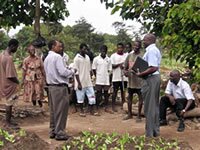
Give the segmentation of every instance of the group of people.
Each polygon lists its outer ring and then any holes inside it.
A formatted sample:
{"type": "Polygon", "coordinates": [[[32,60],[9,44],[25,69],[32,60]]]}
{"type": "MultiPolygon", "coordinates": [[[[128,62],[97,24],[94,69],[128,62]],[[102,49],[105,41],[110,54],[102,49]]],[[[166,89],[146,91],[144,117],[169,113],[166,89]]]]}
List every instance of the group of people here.
{"type": "MultiPolygon", "coordinates": [[[[41,58],[35,55],[35,46],[31,43],[27,48],[29,56],[24,59],[22,67],[23,71],[22,85],[24,85],[24,101],[31,101],[34,106],[38,102],[39,106],[42,107],[43,88],[46,83],[48,88],[47,92],[50,110],[50,133],[49,137],[58,140],[67,140],[69,137],[65,131],[68,113],[69,103],[69,92],[70,78],[74,78],[74,89],[77,101],[80,107],[80,117],[86,117],[84,108],[85,96],[87,95],[89,111],[92,115],[99,115],[99,110],[100,103],[104,97],[105,112],[113,113],[117,112],[116,103],[117,92],[120,88],[122,105],[125,101],[125,89],[128,88],[128,113],[124,120],[132,118],[132,104],[133,94],[137,94],[139,99],[138,110],[138,114],[137,118],[141,120],[141,111],[144,102],[144,113],[146,120],[145,133],[147,137],[156,137],[160,135],[160,126],[167,125],[166,112],[168,107],[173,107],[180,121],[178,131],[183,131],[185,127],[184,124],[184,113],[189,110],[195,107],[194,100],[189,84],[182,79],[179,70],[173,70],[170,74],[170,78],[164,96],[159,100],[161,78],[160,75],[161,52],[156,46],[156,37],[152,34],[148,34],[144,36],[142,43],[140,40],[134,41],[133,46],[128,42],[125,46],[122,42],[117,44],[117,51],[108,57],[107,53],[108,49],[106,45],[102,45],[99,49],[101,53],[92,60],[88,52],[88,46],[83,43],[79,45],[79,50],[74,59],[73,64],[69,65],[69,58],[64,52],[64,44],[57,40],[53,40],[48,43],[49,52],[43,62],[41,58]],[[142,72],[136,71],[132,69],[137,57],[142,57],[148,64],[148,68],[142,72]],[[109,98],[109,90],[112,84],[113,89],[112,98],[112,107],[110,111],[108,104],[109,98]],[[146,50],[143,56],[140,51],[142,44],[146,50]],[[91,78],[92,74],[96,78],[94,87],[91,78]]],[[[17,85],[19,84],[15,67],[13,61],[12,53],[16,53],[19,43],[16,39],[10,39],[7,49],[0,54],[0,97],[5,100],[6,108],[6,125],[13,126],[17,125],[11,121],[12,107],[17,98],[17,85]]]]}

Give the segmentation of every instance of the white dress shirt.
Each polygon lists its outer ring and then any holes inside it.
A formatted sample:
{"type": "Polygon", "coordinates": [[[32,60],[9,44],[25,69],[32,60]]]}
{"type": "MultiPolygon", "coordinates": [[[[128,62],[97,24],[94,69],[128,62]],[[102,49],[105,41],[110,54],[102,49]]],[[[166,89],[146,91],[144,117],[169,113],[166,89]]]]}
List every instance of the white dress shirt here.
{"type": "Polygon", "coordinates": [[[195,99],[193,95],[192,91],[188,83],[180,78],[180,79],[177,85],[176,85],[169,80],[165,91],[166,94],[170,94],[170,95],[174,96],[175,99],[180,98],[186,98],[188,100],[192,100],[190,99],[194,100],[195,99]]]}
{"type": "Polygon", "coordinates": [[[68,77],[72,75],[73,75],[74,71],[71,70],[67,68],[66,67],[64,64],[63,60],[61,55],[56,53],[53,51],[49,51],[48,55],[45,60],[44,63],[44,67],[46,75],[46,80],[48,84],[55,84],[66,83],[67,85],[68,81],[68,77]]]}
{"type": "MultiPolygon", "coordinates": [[[[147,61],[149,66],[158,67],[158,68],[160,67],[161,59],[161,55],[160,51],[156,46],[155,44],[153,44],[149,45],[146,49],[146,51],[143,57],[144,60],[147,61]]],[[[153,73],[153,75],[158,74],[159,74],[159,70],[157,70],[157,71],[153,73]]]]}

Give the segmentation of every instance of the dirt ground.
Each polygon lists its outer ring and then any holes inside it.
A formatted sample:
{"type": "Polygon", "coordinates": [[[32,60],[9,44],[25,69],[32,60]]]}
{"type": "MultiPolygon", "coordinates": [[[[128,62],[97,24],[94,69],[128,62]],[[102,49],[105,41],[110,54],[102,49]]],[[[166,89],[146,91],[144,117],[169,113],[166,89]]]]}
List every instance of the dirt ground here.
{"type": "MultiPolygon", "coordinates": [[[[138,135],[136,136],[144,135],[145,120],[143,117],[142,122],[137,123],[135,118],[125,121],[121,119],[125,116],[125,112],[118,107],[118,112],[114,114],[105,113],[102,109],[100,112],[102,116],[92,116],[88,114],[86,117],[80,117],[78,113],[72,113],[73,109],[71,106],[67,123],[67,127],[66,131],[69,135],[74,136],[78,135],[81,131],[85,131],[100,132],[109,133],[116,132],[122,134],[127,132],[131,135],[138,135]]],[[[22,119],[17,119],[20,124],[20,127],[28,131],[33,132],[50,145],[49,149],[54,150],[58,146],[64,142],[62,141],[57,141],[53,139],[49,139],[48,133],[49,127],[49,122],[48,105],[46,102],[42,109],[46,112],[41,115],[22,119]]],[[[195,150],[199,150],[200,136],[200,130],[195,130],[190,128],[186,126],[185,132],[180,133],[176,131],[178,123],[169,126],[161,127],[161,137],[168,138],[178,139],[180,141],[184,141],[188,142],[191,147],[195,150]]],[[[29,107],[33,107],[30,103],[26,104],[20,101],[19,105],[22,107],[29,105],[29,107]]],[[[37,109],[41,109],[38,107],[37,105],[37,109]]]]}

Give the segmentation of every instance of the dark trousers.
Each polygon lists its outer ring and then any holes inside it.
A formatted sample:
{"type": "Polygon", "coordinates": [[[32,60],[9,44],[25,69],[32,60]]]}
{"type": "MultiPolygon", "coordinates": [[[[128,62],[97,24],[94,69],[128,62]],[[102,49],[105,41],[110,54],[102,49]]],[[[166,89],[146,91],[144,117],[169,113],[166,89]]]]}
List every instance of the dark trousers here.
{"type": "MultiPolygon", "coordinates": [[[[162,98],[161,96],[160,105],[160,120],[166,120],[166,114],[167,108],[170,108],[168,107],[172,108],[175,112],[177,117],[180,119],[181,115],[180,117],[180,112],[184,109],[187,104],[187,99],[183,98],[175,99],[175,105],[172,105],[168,97],[167,96],[163,96],[162,98]]],[[[190,110],[194,108],[195,106],[195,102],[193,101],[188,110],[190,110]]]]}
{"type": "Polygon", "coordinates": [[[68,112],[69,102],[68,91],[68,87],[66,86],[49,86],[48,89],[48,94],[50,110],[50,133],[53,133],[57,135],[57,136],[61,136],[65,134],[66,123],[67,121],[68,112]]]}

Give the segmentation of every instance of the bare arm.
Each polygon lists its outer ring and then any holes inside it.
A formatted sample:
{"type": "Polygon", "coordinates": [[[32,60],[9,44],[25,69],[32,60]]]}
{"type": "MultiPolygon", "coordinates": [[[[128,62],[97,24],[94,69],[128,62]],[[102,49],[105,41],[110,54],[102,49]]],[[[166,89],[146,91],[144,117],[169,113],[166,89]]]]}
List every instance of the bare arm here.
{"type": "Polygon", "coordinates": [[[82,87],[79,76],[77,73],[75,76],[78,83],[78,89],[81,90],[82,90],[82,87]]]}

